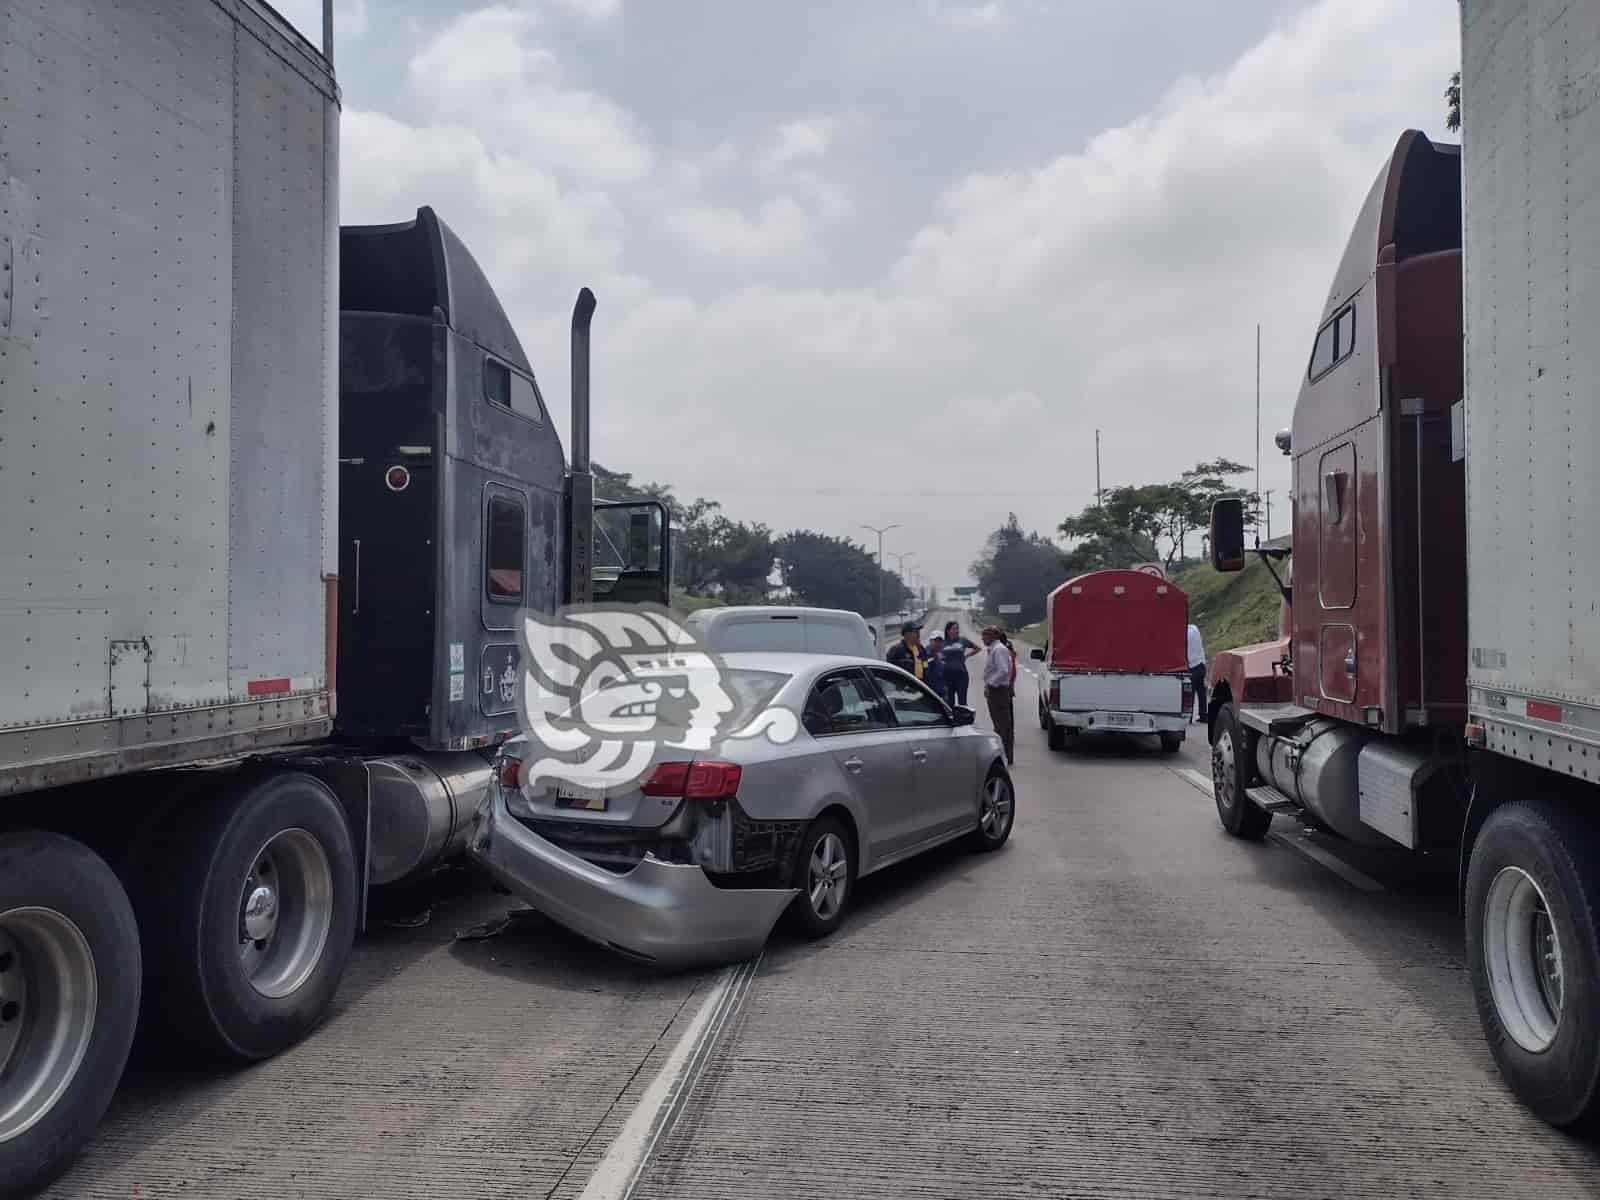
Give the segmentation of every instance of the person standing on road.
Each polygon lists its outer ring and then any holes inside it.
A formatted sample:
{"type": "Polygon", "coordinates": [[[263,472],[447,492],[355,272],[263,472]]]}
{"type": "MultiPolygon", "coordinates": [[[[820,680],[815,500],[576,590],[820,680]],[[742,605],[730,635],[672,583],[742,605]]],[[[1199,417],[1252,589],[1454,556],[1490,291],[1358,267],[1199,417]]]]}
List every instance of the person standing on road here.
{"type": "Polygon", "coordinates": [[[946,690],[945,699],[952,705],[967,706],[969,675],[966,659],[981,653],[981,648],[962,635],[958,621],[950,621],[944,626],[941,656],[943,668],[943,678],[946,690]]]}
{"type": "Polygon", "coordinates": [[[924,681],[941,699],[947,699],[947,684],[942,656],[943,639],[939,633],[934,633],[929,640],[927,648],[926,673],[924,681]]]}
{"type": "Polygon", "coordinates": [[[886,661],[906,671],[919,679],[924,679],[926,674],[926,652],[920,642],[921,625],[908,620],[901,626],[901,638],[890,647],[886,655],[886,661]]]}
{"type": "Polygon", "coordinates": [[[1197,706],[1196,722],[1204,723],[1207,718],[1206,662],[1201,634],[1196,624],[1190,623],[1187,627],[1187,663],[1197,706]]]}
{"type": "Polygon", "coordinates": [[[995,732],[1000,736],[1008,765],[1014,763],[1014,727],[1012,697],[1015,666],[1014,657],[997,627],[988,625],[981,632],[984,649],[983,677],[985,697],[995,732]]]}

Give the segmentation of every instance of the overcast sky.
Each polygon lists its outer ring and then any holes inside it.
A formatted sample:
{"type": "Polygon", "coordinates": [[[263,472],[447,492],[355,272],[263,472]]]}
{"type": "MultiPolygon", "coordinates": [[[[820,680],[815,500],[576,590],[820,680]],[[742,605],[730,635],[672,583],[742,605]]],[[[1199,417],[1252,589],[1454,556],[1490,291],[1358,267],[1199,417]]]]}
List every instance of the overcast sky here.
{"type": "MultiPolygon", "coordinates": [[[[343,89],[342,216],[346,224],[403,220],[428,203],[466,240],[502,296],[562,429],[568,416],[567,318],[578,286],[595,288],[594,455],[605,466],[720,500],[731,517],[870,539],[859,525],[900,523],[887,540],[942,586],[961,582],[987,534],[1011,511],[1043,533],[1094,497],[1094,429],[1100,428],[1106,486],[1168,479],[1203,457],[1253,458],[1255,324],[1263,325],[1263,486],[1282,491],[1288,471],[1270,436],[1288,423],[1319,307],[1360,200],[1402,129],[1444,137],[1442,90],[1460,55],[1455,0],[563,0],[339,0],[336,59],[343,89]]],[[[282,10],[319,41],[321,0],[283,0],[282,10]]]]}

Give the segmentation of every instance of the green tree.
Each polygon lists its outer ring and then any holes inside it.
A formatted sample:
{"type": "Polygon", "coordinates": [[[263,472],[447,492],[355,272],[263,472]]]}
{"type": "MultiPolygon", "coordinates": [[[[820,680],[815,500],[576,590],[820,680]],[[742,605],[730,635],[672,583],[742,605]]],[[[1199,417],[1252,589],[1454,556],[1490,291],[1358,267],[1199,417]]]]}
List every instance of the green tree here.
{"type": "Polygon", "coordinates": [[[903,604],[912,595],[898,575],[879,570],[872,555],[850,540],[805,530],[794,530],[778,539],[774,546],[784,582],[802,603],[822,607],[846,609],[870,618],[877,615],[881,577],[883,604],[892,610],[903,604]]]}
{"type": "Polygon", "coordinates": [[[1451,76],[1444,94],[1447,102],[1447,112],[1445,123],[1447,130],[1459,133],[1461,126],[1461,73],[1458,69],[1451,76]]]}
{"type": "Polygon", "coordinates": [[[1021,604],[1022,612],[1012,619],[1019,626],[1042,619],[1047,595],[1069,576],[1060,548],[1047,538],[1022,530],[1015,513],[1011,513],[1004,524],[990,535],[979,558],[971,564],[970,570],[987,602],[993,607],[1001,603],[1021,604]]]}

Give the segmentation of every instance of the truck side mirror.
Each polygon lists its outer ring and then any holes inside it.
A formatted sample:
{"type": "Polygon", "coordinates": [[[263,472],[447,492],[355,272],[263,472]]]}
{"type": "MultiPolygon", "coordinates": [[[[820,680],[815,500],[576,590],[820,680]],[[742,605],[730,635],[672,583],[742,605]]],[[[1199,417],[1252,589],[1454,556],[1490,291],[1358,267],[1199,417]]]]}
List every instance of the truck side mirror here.
{"type": "Polygon", "coordinates": [[[1244,500],[1240,496],[1216,500],[1211,509],[1209,533],[1210,556],[1212,565],[1218,572],[1238,572],[1245,566],[1244,520],[1244,500]]]}

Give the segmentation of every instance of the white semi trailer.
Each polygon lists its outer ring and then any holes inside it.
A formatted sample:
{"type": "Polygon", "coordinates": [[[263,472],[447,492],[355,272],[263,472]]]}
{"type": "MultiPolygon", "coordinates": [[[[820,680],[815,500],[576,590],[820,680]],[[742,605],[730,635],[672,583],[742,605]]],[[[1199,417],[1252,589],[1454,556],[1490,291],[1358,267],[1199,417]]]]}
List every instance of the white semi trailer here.
{"type": "Polygon", "coordinates": [[[470,253],[428,208],[400,225],[340,229],[338,211],[339,94],[330,61],[259,0],[58,0],[6,6],[0,48],[0,814],[0,1194],[27,1189],[61,1168],[105,1113],[138,1029],[181,1050],[242,1061],[269,1056],[305,1036],[327,1009],[364,916],[367,889],[426,872],[459,848],[490,773],[489,750],[515,730],[516,614],[608,591],[613,598],[663,600],[669,545],[660,506],[612,506],[629,561],[591,565],[592,484],[587,459],[588,292],[574,314],[573,456],[570,470],[516,333],[470,253]]]}

